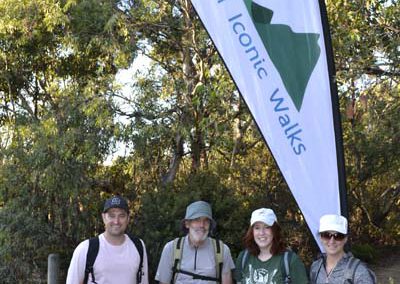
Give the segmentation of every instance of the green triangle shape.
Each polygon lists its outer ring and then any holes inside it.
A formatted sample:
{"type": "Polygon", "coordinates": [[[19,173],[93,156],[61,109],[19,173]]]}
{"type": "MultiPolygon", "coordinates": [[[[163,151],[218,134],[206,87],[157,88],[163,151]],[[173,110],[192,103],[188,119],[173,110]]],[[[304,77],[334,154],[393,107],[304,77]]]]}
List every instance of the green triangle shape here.
{"type": "Polygon", "coordinates": [[[300,111],[306,88],[312,73],[319,58],[321,50],[318,44],[319,34],[313,33],[295,33],[288,25],[276,24],[270,24],[273,16],[273,11],[267,8],[261,6],[251,0],[244,0],[248,11],[253,21],[263,43],[267,51],[283,82],[285,87],[293,102],[297,110],[300,111]]]}

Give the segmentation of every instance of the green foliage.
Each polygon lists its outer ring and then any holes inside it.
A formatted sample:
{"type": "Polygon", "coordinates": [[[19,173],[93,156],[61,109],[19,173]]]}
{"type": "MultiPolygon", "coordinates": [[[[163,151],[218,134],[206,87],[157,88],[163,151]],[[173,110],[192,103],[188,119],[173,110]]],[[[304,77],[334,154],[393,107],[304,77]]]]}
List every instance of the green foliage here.
{"type": "Polygon", "coordinates": [[[400,37],[395,27],[399,24],[399,18],[400,6],[398,1],[351,1],[341,0],[339,1],[328,1],[327,5],[332,34],[332,38],[340,97],[346,165],[346,172],[348,183],[348,197],[350,221],[355,242],[373,242],[377,245],[392,245],[399,242],[399,225],[394,220],[399,218],[400,186],[398,182],[399,172],[399,110],[399,80],[400,72],[399,67],[400,37]]]}
{"type": "Polygon", "coordinates": [[[301,245],[312,243],[312,238],[307,237],[307,231],[297,209],[290,210],[283,206],[274,198],[268,199],[265,194],[265,185],[257,188],[253,188],[251,197],[237,194],[235,189],[227,187],[223,179],[211,172],[200,172],[194,175],[189,175],[185,178],[166,188],[159,187],[147,191],[141,195],[141,208],[136,218],[134,231],[146,241],[147,251],[150,256],[149,263],[152,279],[157,268],[158,262],[162,249],[167,242],[183,235],[181,221],[185,215],[186,206],[195,200],[203,200],[212,204],[213,216],[217,223],[217,228],[213,235],[222,240],[230,247],[232,255],[235,259],[243,247],[241,241],[248,227],[251,213],[254,209],[262,207],[269,207],[274,209],[284,229],[285,238],[291,246],[305,256],[311,258],[310,252],[302,251],[301,245]]]}
{"type": "Polygon", "coordinates": [[[203,200],[209,202],[212,206],[213,216],[217,223],[217,228],[214,236],[218,237],[231,246],[241,239],[241,235],[238,232],[238,227],[244,227],[248,220],[248,216],[240,210],[232,210],[232,208],[240,208],[240,204],[233,194],[233,191],[227,188],[222,184],[218,177],[210,173],[202,173],[193,176],[189,176],[184,181],[180,182],[175,185],[168,188],[159,188],[145,193],[142,197],[142,207],[140,211],[140,217],[136,225],[135,229],[146,242],[148,253],[152,256],[149,261],[152,273],[155,272],[162,249],[166,242],[182,235],[181,222],[185,215],[186,206],[192,202],[198,200],[203,200]]]}
{"type": "Polygon", "coordinates": [[[347,170],[349,184],[349,202],[351,210],[350,215],[354,217],[351,223],[357,236],[359,241],[366,242],[371,241],[360,236],[374,236],[375,244],[386,245],[396,243],[399,227],[395,220],[399,215],[398,205],[400,201],[400,196],[398,179],[399,173],[399,159],[400,149],[398,145],[400,129],[399,118],[399,111],[398,94],[384,92],[374,94],[364,95],[348,101],[351,105],[351,116],[346,116],[343,122],[347,170]]]}
{"type": "MultiPolygon", "coordinates": [[[[44,274],[48,251],[57,251],[64,254],[69,251],[69,246],[75,244],[75,240],[88,236],[98,222],[98,216],[93,216],[97,210],[95,201],[96,192],[91,192],[92,185],[90,176],[97,167],[97,163],[107,151],[108,145],[105,125],[94,126],[97,118],[86,116],[83,120],[78,108],[74,108],[74,112],[79,118],[75,121],[73,112],[69,111],[69,117],[58,124],[53,119],[44,119],[40,122],[18,125],[13,132],[13,142],[3,153],[5,161],[2,165],[0,184],[1,191],[0,196],[4,205],[0,212],[0,224],[9,224],[2,227],[0,234],[4,237],[4,247],[2,259],[11,261],[6,266],[15,269],[19,279],[27,279],[27,275],[31,275],[33,270],[40,268],[44,274]],[[18,269],[26,270],[25,278],[18,269]],[[102,132],[103,136],[96,136],[102,132]],[[44,243],[43,239],[50,240],[44,243]],[[76,222],[82,218],[82,222],[76,222]]],[[[7,273],[1,277],[7,279],[16,275],[7,273]]]]}
{"type": "MultiPolygon", "coordinates": [[[[79,242],[103,230],[99,215],[104,198],[117,191],[133,202],[129,203],[135,214],[132,229],[145,240],[149,255],[151,272],[155,271],[162,248],[166,242],[179,235],[179,226],[186,207],[193,200],[202,199],[211,202],[218,225],[216,235],[230,245],[234,257],[239,251],[252,209],[269,207],[275,210],[289,244],[309,263],[317,249],[295,202],[260,134],[207,34],[188,1],[142,0],[134,1],[71,0],[65,1],[43,0],[24,1],[4,0],[0,2],[0,136],[0,278],[6,283],[40,283],[45,278],[47,254],[60,252],[64,273],[74,248],[79,242]],[[135,72],[131,97],[121,93],[113,82],[118,69],[128,67],[138,53],[151,59],[149,69],[135,72]],[[132,146],[129,154],[114,161],[111,166],[102,166],[103,162],[120,139],[132,146]],[[126,126],[115,124],[116,114],[130,121],[126,126]],[[131,107],[127,111],[115,103],[116,98],[131,107]]],[[[327,3],[337,70],[344,136],[351,232],[355,244],[394,245],[399,243],[400,190],[399,179],[400,136],[399,97],[399,36],[400,2],[381,0],[356,1],[338,0],[327,3]]],[[[362,245],[353,249],[362,257],[377,257],[373,248],[362,245]]]]}
{"type": "MultiPolygon", "coordinates": [[[[113,11],[110,0],[103,3],[86,1],[69,1],[67,6],[62,6],[63,1],[36,0],[32,1],[1,1],[0,6],[1,15],[7,15],[0,19],[0,125],[1,132],[0,155],[1,162],[0,181],[0,253],[1,265],[0,276],[3,281],[9,283],[35,283],[45,278],[47,255],[52,252],[60,253],[63,260],[69,259],[73,248],[83,239],[103,229],[99,216],[102,200],[101,173],[97,173],[113,145],[113,140],[118,134],[118,129],[113,120],[113,106],[110,96],[113,92],[111,83],[116,72],[116,66],[126,66],[133,53],[118,27],[118,18],[110,22],[113,11]],[[90,10],[88,4],[97,8],[90,10]],[[122,61],[123,54],[129,54],[122,61]]],[[[62,266],[64,272],[68,261],[63,261],[62,266]]]]}
{"type": "Polygon", "coordinates": [[[351,250],[355,257],[360,258],[362,261],[370,263],[374,263],[374,261],[378,255],[378,251],[372,246],[369,244],[362,244],[358,243],[353,245],[351,250]]]}
{"type": "Polygon", "coordinates": [[[377,93],[375,88],[387,83],[387,89],[378,91],[378,93],[387,92],[393,94],[399,94],[395,91],[398,87],[398,79],[400,75],[399,65],[399,51],[400,38],[398,30],[399,22],[400,5],[398,1],[378,0],[365,1],[359,0],[354,1],[342,0],[336,0],[334,1],[328,1],[327,6],[332,35],[332,42],[335,55],[335,64],[337,68],[337,78],[339,85],[339,90],[343,91],[345,96],[356,95],[364,93],[373,95],[377,93]]]}

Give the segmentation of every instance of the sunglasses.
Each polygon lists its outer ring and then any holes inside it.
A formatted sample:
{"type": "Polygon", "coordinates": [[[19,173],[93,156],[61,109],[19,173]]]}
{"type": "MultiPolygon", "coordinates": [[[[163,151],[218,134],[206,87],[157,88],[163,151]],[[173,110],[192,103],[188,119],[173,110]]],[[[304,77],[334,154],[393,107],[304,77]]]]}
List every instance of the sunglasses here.
{"type": "Polygon", "coordinates": [[[321,238],[325,239],[326,240],[330,240],[333,236],[334,240],[339,241],[343,240],[346,236],[345,234],[339,233],[321,232],[323,233],[320,233],[321,238]]]}

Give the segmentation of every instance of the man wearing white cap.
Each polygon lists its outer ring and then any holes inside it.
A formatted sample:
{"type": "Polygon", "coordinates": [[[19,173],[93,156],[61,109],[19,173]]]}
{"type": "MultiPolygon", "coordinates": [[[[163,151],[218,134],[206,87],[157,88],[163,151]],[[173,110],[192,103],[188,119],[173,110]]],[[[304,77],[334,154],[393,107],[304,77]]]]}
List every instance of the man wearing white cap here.
{"type": "Polygon", "coordinates": [[[312,284],[319,284],[323,283],[336,284],[352,283],[353,284],[376,284],[376,279],[374,273],[368,269],[366,265],[362,263],[350,253],[345,252],[344,247],[348,239],[348,223],[346,218],[342,216],[333,214],[329,214],[321,217],[320,220],[319,233],[321,241],[326,253],[312,264],[310,271],[310,279],[312,284]]]}
{"type": "Polygon", "coordinates": [[[209,233],[215,229],[216,224],[213,218],[210,204],[203,201],[192,202],[187,208],[185,217],[182,221],[182,227],[187,236],[181,238],[177,238],[167,243],[164,247],[158,267],[155,279],[162,284],[172,283],[181,284],[204,284],[213,283],[232,284],[232,279],[231,272],[234,268],[234,264],[228,246],[221,242],[209,237],[209,233]]]}

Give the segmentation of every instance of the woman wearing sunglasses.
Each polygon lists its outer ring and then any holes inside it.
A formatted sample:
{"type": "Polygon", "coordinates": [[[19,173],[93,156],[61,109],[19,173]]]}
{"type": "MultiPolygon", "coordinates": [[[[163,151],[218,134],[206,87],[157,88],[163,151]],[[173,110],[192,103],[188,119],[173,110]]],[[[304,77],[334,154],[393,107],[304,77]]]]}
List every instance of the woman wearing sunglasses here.
{"type": "Polygon", "coordinates": [[[351,253],[346,253],[344,247],[348,239],[348,223],[346,218],[340,215],[328,214],[330,215],[325,215],[320,218],[319,234],[325,253],[317,260],[312,263],[310,271],[310,276],[311,284],[323,284],[321,283],[338,284],[350,283],[357,284],[375,284],[375,276],[372,271],[369,270],[365,264],[361,263],[359,259],[353,257],[351,253]]]}
{"type": "Polygon", "coordinates": [[[299,257],[293,252],[286,251],[286,249],[281,238],[281,229],[277,221],[276,215],[273,210],[266,208],[261,208],[254,211],[251,216],[250,225],[243,239],[245,249],[240,253],[236,262],[236,266],[234,275],[237,283],[248,284],[280,284],[285,283],[300,284],[304,284],[308,283],[308,277],[304,265],[299,257]]]}

